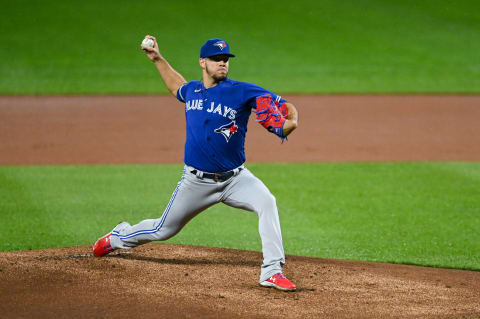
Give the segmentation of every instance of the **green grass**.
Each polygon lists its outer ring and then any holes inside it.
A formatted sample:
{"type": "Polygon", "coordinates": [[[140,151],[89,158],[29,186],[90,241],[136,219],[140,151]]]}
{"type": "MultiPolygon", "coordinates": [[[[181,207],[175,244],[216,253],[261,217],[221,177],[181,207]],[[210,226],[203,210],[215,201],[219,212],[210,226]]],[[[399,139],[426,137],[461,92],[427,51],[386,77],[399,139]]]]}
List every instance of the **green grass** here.
{"type": "MultiPolygon", "coordinates": [[[[318,164],[250,164],[249,168],[264,181],[276,197],[279,208],[286,254],[398,263],[480,270],[480,163],[358,163],[318,164]]],[[[159,217],[181,175],[182,165],[129,165],[125,166],[38,166],[24,167],[6,166],[0,167],[0,233],[3,239],[0,245],[0,251],[36,249],[92,244],[98,237],[111,230],[115,224],[123,220],[134,223],[147,218],[159,217]]],[[[261,251],[256,215],[219,204],[199,215],[186,226],[182,232],[167,242],[254,250],[261,251]]]]}
{"type": "Polygon", "coordinates": [[[0,12],[0,62],[0,94],[96,94],[167,93],[155,69],[138,47],[145,34],[157,35],[163,53],[175,68],[191,80],[200,78],[200,69],[197,61],[200,47],[206,39],[219,36],[230,42],[233,52],[238,55],[231,63],[231,78],[252,82],[282,93],[480,93],[480,2],[476,0],[462,0],[453,2],[448,0],[402,1],[367,0],[359,1],[311,0],[224,1],[129,1],[17,0],[4,3],[0,12]]]}

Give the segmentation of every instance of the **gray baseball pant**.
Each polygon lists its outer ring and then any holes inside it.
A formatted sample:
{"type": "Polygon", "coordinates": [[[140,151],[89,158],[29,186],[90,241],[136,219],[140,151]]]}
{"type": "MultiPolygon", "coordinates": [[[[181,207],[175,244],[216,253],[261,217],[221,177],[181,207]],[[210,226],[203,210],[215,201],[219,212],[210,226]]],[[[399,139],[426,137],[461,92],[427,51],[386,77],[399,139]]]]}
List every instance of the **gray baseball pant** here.
{"type": "Polygon", "coordinates": [[[259,216],[259,232],[262,244],[263,262],[261,268],[260,283],[282,270],[285,260],[279,217],[275,198],[261,180],[256,177],[246,168],[236,169],[233,177],[223,182],[216,182],[210,179],[202,178],[202,172],[197,171],[197,175],[190,172],[195,168],[185,166],[184,173],[173,194],[162,216],[157,219],[149,219],[132,226],[125,222],[121,223],[114,228],[111,238],[111,248],[132,248],[148,242],[166,240],[179,232],[192,218],[212,205],[222,202],[230,206],[254,212],[259,216]]]}

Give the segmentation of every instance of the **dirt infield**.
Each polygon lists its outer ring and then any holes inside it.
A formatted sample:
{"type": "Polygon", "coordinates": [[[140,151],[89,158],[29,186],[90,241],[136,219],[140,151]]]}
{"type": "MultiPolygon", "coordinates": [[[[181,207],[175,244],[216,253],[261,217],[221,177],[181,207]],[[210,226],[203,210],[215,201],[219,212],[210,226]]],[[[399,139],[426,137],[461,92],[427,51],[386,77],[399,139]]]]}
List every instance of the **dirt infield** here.
{"type": "MultiPolygon", "coordinates": [[[[300,287],[296,293],[285,293],[256,285],[262,258],[261,253],[226,249],[163,244],[149,244],[130,251],[121,251],[105,258],[93,258],[90,246],[36,251],[0,253],[0,317],[11,318],[91,317],[112,318],[142,317],[149,318],[322,318],[401,318],[475,318],[480,316],[480,272],[287,256],[286,274],[300,287]]],[[[289,96],[289,100],[299,108],[301,125],[285,145],[251,121],[249,128],[246,149],[248,162],[295,161],[480,161],[480,96],[289,96]]],[[[131,163],[182,163],[184,131],[182,106],[172,98],[158,96],[144,97],[0,97],[0,165],[131,163]]]]}
{"type": "MultiPolygon", "coordinates": [[[[290,141],[284,145],[272,134],[266,134],[262,127],[251,121],[247,135],[246,150],[247,162],[362,161],[480,161],[480,96],[286,96],[300,109],[299,129],[290,137],[290,141]]],[[[183,159],[183,149],[185,132],[182,105],[173,98],[168,96],[126,97],[0,97],[0,165],[30,164],[157,163],[181,163],[183,159]]]]}

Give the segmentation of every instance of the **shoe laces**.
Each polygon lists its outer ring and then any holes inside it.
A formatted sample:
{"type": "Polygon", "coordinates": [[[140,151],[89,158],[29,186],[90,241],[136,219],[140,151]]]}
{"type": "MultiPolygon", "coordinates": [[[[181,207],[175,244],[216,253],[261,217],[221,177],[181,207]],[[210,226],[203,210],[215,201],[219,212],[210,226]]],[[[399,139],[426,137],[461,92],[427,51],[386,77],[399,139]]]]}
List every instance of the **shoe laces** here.
{"type": "Polygon", "coordinates": [[[279,273],[275,275],[279,278],[277,279],[288,279],[282,274],[284,273],[279,273]]]}

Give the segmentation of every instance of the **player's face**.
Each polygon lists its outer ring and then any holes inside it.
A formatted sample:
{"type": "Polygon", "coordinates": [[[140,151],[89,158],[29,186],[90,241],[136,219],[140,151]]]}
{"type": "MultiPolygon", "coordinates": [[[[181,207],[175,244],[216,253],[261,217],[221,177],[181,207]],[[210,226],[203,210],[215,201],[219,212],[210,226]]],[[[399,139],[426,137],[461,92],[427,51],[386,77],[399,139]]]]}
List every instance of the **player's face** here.
{"type": "Polygon", "coordinates": [[[205,59],[205,70],[210,77],[214,79],[215,82],[219,82],[224,80],[227,78],[229,66],[229,55],[217,55],[205,59]]]}

